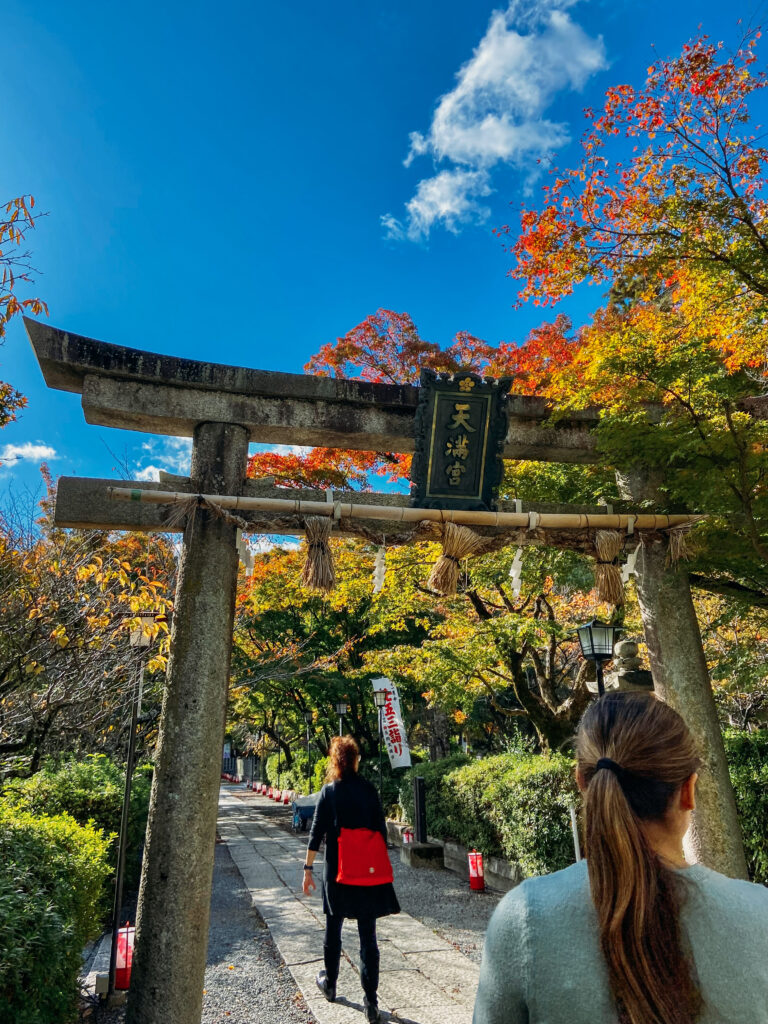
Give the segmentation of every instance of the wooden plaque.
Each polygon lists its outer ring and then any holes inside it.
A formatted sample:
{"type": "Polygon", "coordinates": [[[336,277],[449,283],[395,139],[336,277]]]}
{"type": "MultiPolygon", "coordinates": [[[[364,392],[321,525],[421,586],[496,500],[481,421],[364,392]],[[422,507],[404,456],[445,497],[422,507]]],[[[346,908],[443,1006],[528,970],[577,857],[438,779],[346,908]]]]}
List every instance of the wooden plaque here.
{"type": "Polygon", "coordinates": [[[411,500],[414,507],[472,510],[494,510],[503,471],[501,454],[507,431],[506,398],[512,379],[482,378],[470,372],[439,375],[429,370],[422,370],[419,400],[415,420],[415,447],[411,475],[411,500]]]}

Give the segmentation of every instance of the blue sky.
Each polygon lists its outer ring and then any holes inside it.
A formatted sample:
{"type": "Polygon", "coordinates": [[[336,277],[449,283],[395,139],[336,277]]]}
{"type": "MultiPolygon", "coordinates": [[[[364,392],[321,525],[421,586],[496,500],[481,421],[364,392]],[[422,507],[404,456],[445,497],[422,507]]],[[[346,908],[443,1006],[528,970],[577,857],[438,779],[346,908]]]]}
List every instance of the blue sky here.
{"type": "MultiPolygon", "coordinates": [[[[47,215],[28,238],[39,273],[34,290],[49,303],[51,324],[101,340],[195,358],[297,372],[312,353],[381,307],[410,312],[424,338],[447,345],[459,329],[495,342],[520,340],[543,316],[536,308],[513,309],[516,285],[505,276],[511,262],[491,228],[511,222],[522,200],[536,201],[538,165],[575,159],[585,105],[598,105],[606,87],[621,82],[640,84],[654,55],[675,55],[700,25],[712,38],[737,42],[738,19],[757,24],[762,8],[754,4],[627,2],[548,0],[507,5],[477,0],[389,0],[385,5],[349,0],[287,4],[239,0],[119,4],[5,0],[3,15],[1,199],[31,192],[47,215]]],[[[133,475],[151,476],[157,468],[185,469],[187,443],[85,425],[77,396],[46,390],[20,322],[12,324],[0,356],[0,375],[28,395],[29,407],[0,435],[0,489],[36,489],[40,457],[45,454],[55,475],[117,476],[125,464],[133,475]]],[[[579,323],[599,303],[600,293],[587,289],[563,307],[579,323]]]]}

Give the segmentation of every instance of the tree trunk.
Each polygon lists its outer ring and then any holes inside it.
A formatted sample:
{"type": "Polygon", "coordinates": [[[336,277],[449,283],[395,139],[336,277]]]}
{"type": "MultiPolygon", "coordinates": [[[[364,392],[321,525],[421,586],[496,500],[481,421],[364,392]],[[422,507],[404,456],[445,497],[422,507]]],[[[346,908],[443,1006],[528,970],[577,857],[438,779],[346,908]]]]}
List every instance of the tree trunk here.
{"type": "Polygon", "coordinates": [[[429,760],[433,762],[448,756],[450,752],[450,738],[451,728],[448,716],[444,711],[438,708],[430,708],[429,713],[429,733],[429,760]]]}
{"type": "MultiPolygon", "coordinates": [[[[221,761],[224,732],[238,560],[234,526],[209,511],[198,509],[189,519],[185,532],[176,596],[171,653],[161,719],[139,898],[136,947],[127,1011],[127,1024],[199,1024],[201,1017],[221,761]]],[[[202,493],[242,494],[248,443],[247,430],[234,424],[202,423],[195,428],[191,476],[202,493]]]]}
{"type": "MultiPolygon", "coordinates": [[[[684,566],[667,566],[668,543],[657,537],[643,543],[637,562],[637,590],[656,694],[681,714],[696,738],[703,761],[697,792],[697,806],[685,844],[686,851],[694,860],[732,877],[747,878],[747,872],[741,832],[722,738],[687,573],[684,566]]],[[[646,474],[617,475],[622,493],[635,502],[654,499],[658,493],[653,480],[646,474]]]]}

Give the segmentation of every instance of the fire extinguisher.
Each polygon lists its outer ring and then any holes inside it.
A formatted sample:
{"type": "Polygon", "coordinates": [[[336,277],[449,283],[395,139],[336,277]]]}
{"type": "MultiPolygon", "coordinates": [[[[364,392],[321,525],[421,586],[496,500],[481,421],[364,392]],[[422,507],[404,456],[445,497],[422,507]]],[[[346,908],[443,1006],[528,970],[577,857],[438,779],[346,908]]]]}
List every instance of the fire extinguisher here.
{"type": "Polygon", "coordinates": [[[474,848],[468,855],[469,873],[470,889],[476,891],[484,891],[485,887],[483,860],[483,855],[474,848]]]}

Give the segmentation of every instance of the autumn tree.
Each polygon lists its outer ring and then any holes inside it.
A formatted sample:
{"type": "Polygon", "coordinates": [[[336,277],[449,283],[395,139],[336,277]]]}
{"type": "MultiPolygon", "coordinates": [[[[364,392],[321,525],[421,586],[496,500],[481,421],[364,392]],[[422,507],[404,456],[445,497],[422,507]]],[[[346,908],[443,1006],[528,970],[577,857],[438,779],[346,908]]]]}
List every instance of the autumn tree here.
{"type": "MultiPolygon", "coordinates": [[[[576,655],[567,608],[569,601],[578,601],[579,586],[589,591],[594,582],[586,558],[549,551],[527,561],[538,566],[537,582],[530,581],[518,608],[506,588],[511,553],[473,562],[463,574],[458,597],[446,600],[426,595],[440,612],[417,643],[394,636],[387,644],[368,643],[363,655],[367,675],[384,672],[425,694],[433,715],[453,719],[453,732],[486,708],[491,743],[517,734],[516,720],[525,720],[542,747],[558,746],[571,734],[588,694],[582,677],[575,678],[576,655]],[[569,595],[548,598],[543,588],[549,570],[569,595]]],[[[550,382],[553,371],[569,363],[576,351],[575,336],[569,319],[562,315],[532,331],[522,346],[510,342],[494,346],[462,331],[445,350],[421,338],[410,316],[381,309],[338,340],[322,348],[307,364],[308,371],[393,384],[418,382],[421,369],[452,372],[462,369],[495,376],[512,376],[517,393],[535,393],[550,382]]],[[[401,479],[408,477],[410,458],[400,455],[313,449],[282,454],[263,453],[251,461],[251,473],[270,474],[283,485],[329,485],[329,469],[341,469],[352,483],[349,467],[353,465],[367,485],[371,472],[382,472],[401,479]]],[[[613,500],[618,497],[612,473],[600,467],[567,466],[509,462],[500,497],[594,503],[597,497],[613,500]]],[[[269,707],[300,708],[311,672],[287,682],[291,670],[278,675],[282,683],[269,686],[261,675],[259,685],[269,707]]],[[[404,559],[420,566],[419,587],[424,594],[428,568],[439,554],[436,545],[418,544],[404,559]]],[[[364,544],[351,545],[360,566],[369,565],[370,556],[364,544]]],[[[340,650],[322,649],[336,672],[340,650]]],[[[401,620],[412,614],[407,601],[396,608],[401,620]]],[[[324,683],[325,692],[337,692],[338,675],[324,683]]],[[[292,628],[281,618],[277,634],[292,636],[292,628]]],[[[273,635],[261,618],[254,636],[273,635]]],[[[369,570],[363,568],[360,582],[370,595],[369,570]]],[[[284,583],[280,582],[270,600],[282,600],[284,583]]],[[[292,603],[289,616],[299,615],[302,601],[292,603]]],[[[401,556],[394,555],[394,566],[402,567],[401,556]]],[[[268,576],[276,568],[265,561],[268,576]]],[[[428,731],[437,730],[437,718],[428,731]]],[[[316,652],[316,633],[311,645],[316,652]]]]}
{"type": "MultiPolygon", "coordinates": [[[[47,305],[39,298],[20,295],[19,287],[32,283],[31,253],[26,248],[26,235],[35,226],[34,197],[25,194],[3,204],[3,212],[0,216],[0,344],[6,333],[7,325],[12,318],[25,310],[36,315],[47,311],[47,305]]],[[[12,420],[25,403],[24,397],[10,385],[0,382],[0,428],[12,420]]]]}
{"type": "MultiPolygon", "coordinates": [[[[388,576],[381,594],[372,593],[373,551],[370,546],[342,538],[333,542],[338,587],[327,596],[304,588],[300,580],[304,552],[277,547],[256,557],[252,578],[243,581],[238,599],[232,664],[231,723],[247,723],[248,731],[269,736],[273,744],[279,740],[288,764],[305,733],[304,712],[315,713],[314,734],[324,751],[338,728],[333,704],[342,699],[350,705],[345,727],[355,736],[367,756],[375,752],[377,724],[373,710],[371,678],[378,674],[371,666],[370,654],[400,642],[418,646],[441,615],[439,603],[421,585],[424,568],[418,554],[409,548],[390,550],[388,576]]],[[[410,725],[414,725],[424,704],[419,687],[406,685],[401,696],[410,725]]]]}
{"type": "MultiPolygon", "coordinates": [[[[612,284],[640,279],[653,287],[688,267],[728,290],[714,303],[716,309],[745,297],[768,297],[768,237],[765,233],[765,168],[768,151],[759,144],[749,104],[766,86],[765,71],[756,67],[758,31],[733,54],[702,36],[683,48],[681,56],[651,64],[644,87],[637,89],[627,84],[608,89],[603,109],[597,116],[585,111],[592,124],[582,141],[583,158],[573,169],[555,170],[540,210],[523,210],[520,235],[510,248],[518,261],[510,273],[524,282],[521,299],[532,298],[544,304],[556,301],[584,280],[612,284]]],[[[748,338],[738,339],[742,358],[749,352],[748,338]]]]}
{"type": "MultiPolygon", "coordinates": [[[[31,530],[3,516],[0,520],[0,763],[5,771],[34,771],[45,754],[77,750],[114,752],[121,744],[136,680],[139,653],[129,646],[128,633],[139,624],[133,616],[143,609],[166,615],[170,607],[166,597],[171,552],[160,537],[154,540],[152,555],[140,550],[136,535],[109,536],[95,531],[68,531],[52,529],[46,517],[31,530]]],[[[147,655],[146,705],[157,699],[167,648],[167,625],[160,621],[152,627],[153,643],[147,655]]]]}
{"type": "Polygon", "coordinates": [[[520,233],[511,246],[516,262],[510,273],[523,282],[519,300],[551,304],[586,281],[610,286],[609,302],[572,339],[567,360],[556,359],[540,390],[560,407],[596,405],[604,409],[597,439],[607,462],[627,468],[641,464],[657,476],[659,503],[708,515],[694,535],[694,583],[762,603],[768,594],[768,507],[766,503],[766,425],[752,414],[748,397],[765,389],[763,324],[768,283],[768,237],[765,233],[766,150],[760,145],[751,107],[765,85],[765,73],[756,66],[757,32],[732,55],[703,37],[686,46],[678,58],[653,63],[643,89],[624,84],[608,90],[602,111],[586,113],[592,124],[583,139],[583,158],[571,169],[555,170],[539,210],[523,210],[520,233]]]}

